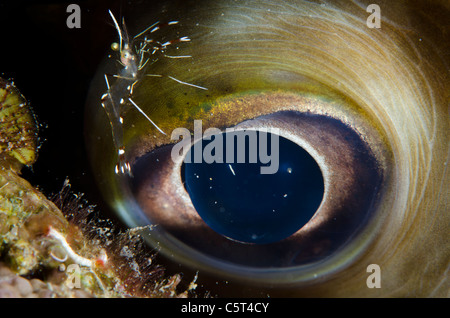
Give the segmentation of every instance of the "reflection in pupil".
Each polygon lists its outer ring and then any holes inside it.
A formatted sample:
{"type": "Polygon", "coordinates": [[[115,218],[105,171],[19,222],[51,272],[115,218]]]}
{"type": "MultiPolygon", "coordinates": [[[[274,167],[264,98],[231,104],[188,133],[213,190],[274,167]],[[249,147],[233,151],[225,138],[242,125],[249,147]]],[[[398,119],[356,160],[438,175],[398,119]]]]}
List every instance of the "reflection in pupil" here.
{"type": "MultiPolygon", "coordinates": [[[[287,139],[269,133],[253,132],[257,137],[250,142],[250,138],[244,131],[221,133],[208,140],[202,140],[203,158],[201,162],[184,163],[181,172],[184,184],[199,215],[212,229],[224,236],[237,241],[249,243],[272,243],[288,237],[305,225],[315,213],[322,201],[324,190],[324,181],[319,167],[313,158],[304,149],[287,139]],[[224,148],[211,150],[216,160],[211,163],[205,162],[205,150],[212,149],[209,145],[218,140],[222,138],[223,142],[219,143],[224,148]],[[231,148],[225,140],[231,140],[230,134],[234,135],[234,157],[229,154],[231,148]],[[269,169],[270,173],[262,173],[261,167],[273,166],[279,169],[269,169]],[[238,159],[245,149],[245,160],[238,159]],[[267,154],[271,160],[269,161],[261,154],[267,154]],[[238,139],[246,141],[239,144],[238,139]],[[266,139],[268,144],[262,144],[266,139]]],[[[186,158],[195,158],[194,153],[199,150],[194,146],[186,154],[186,158]]]]}

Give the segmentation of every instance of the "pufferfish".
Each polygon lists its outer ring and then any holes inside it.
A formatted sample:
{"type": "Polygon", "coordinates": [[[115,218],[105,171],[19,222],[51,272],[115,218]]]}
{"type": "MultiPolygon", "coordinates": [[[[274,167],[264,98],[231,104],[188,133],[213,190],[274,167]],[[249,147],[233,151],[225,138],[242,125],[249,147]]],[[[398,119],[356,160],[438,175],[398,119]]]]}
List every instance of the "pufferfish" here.
{"type": "MultiPolygon", "coordinates": [[[[105,198],[129,227],[149,226],[147,241],[173,262],[199,271],[199,284],[204,273],[214,280],[227,280],[228,284],[218,294],[241,296],[269,294],[273,296],[346,297],[449,297],[449,184],[448,165],[450,145],[449,140],[449,4],[443,1],[377,1],[380,25],[374,24],[370,1],[350,1],[252,0],[240,1],[221,0],[217,1],[167,1],[147,8],[143,5],[127,16],[128,31],[137,33],[158,20],[179,20],[177,27],[160,29],[154,39],[162,43],[185,33],[192,41],[166,49],[165,55],[154,55],[141,77],[133,86],[133,99],[168,135],[161,134],[133,109],[123,115],[124,145],[132,176],[121,176],[113,172],[117,159],[108,118],[101,106],[101,97],[107,90],[103,76],[117,72],[117,58],[112,55],[100,68],[87,102],[87,143],[97,180],[105,198]],[[171,150],[176,141],[169,132],[181,127],[193,132],[195,120],[202,120],[204,130],[234,128],[260,130],[277,127],[280,136],[307,150],[320,166],[324,179],[325,192],[321,203],[311,220],[289,237],[269,244],[248,244],[233,240],[212,229],[197,210],[199,199],[211,200],[210,205],[218,203],[206,191],[197,193],[196,200],[186,185],[186,166],[182,160],[172,160],[171,150]],[[207,88],[203,90],[171,81],[168,76],[207,88]],[[174,55],[190,56],[190,59],[172,59],[174,55]]],[[[213,187],[226,187],[230,179],[213,187]]]]}

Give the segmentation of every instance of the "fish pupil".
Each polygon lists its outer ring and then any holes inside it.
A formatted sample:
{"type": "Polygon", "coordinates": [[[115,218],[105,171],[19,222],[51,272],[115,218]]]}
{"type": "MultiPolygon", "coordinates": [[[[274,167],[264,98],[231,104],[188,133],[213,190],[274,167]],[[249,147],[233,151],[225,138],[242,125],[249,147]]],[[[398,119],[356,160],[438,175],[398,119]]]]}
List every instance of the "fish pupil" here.
{"type": "MultiPolygon", "coordinates": [[[[186,189],[198,214],[216,232],[230,239],[245,243],[263,244],[276,242],[288,237],[304,226],[313,216],[321,203],[324,192],[324,183],[321,171],[318,165],[308,152],[293,142],[280,136],[278,154],[270,154],[279,156],[279,164],[278,169],[275,173],[265,174],[261,173],[261,167],[269,165],[258,158],[257,162],[249,162],[249,142],[246,143],[246,160],[242,163],[237,163],[239,150],[235,142],[234,147],[234,162],[230,163],[230,157],[226,161],[226,142],[224,148],[223,159],[221,163],[215,162],[211,163],[201,162],[183,163],[181,174],[186,189]]],[[[202,145],[204,150],[212,141],[203,140],[202,145]]],[[[268,146],[270,150],[271,133],[267,133],[268,146]]],[[[256,151],[260,151],[261,143],[257,143],[256,151]]],[[[191,156],[191,152],[195,151],[193,146],[186,156],[191,156]]],[[[228,133],[223,133],[224,140],[228,133]]]]}

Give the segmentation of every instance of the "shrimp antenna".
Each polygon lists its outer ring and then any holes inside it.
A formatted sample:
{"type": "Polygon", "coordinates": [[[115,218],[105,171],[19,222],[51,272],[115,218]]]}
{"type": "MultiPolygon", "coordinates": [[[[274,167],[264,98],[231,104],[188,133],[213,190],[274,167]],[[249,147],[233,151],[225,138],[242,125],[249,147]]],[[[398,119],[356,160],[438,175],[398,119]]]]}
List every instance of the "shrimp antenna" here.
{"type": "Polygon", "coordinates": [[[120,52],[122,49],[122,33],[120,28],[118,24],[116,19],[111,11],[112,10],[108,10],[111,17],[112,18],[119,35],[120,45],[120,52]]]}
{"type": "Polygon", "coordinates": [[[128,98],[128,99],[139,112],[151,123],[152,123],[155,128],[163,134],[166,135],[166,133],[154,123],[142,109],[130,98],[128,98]]]}
{"type": "Polygon", "coordinates": [[[153,28],[160,23],[159,22],[159,21],[151,25],[147,28],[138,34],[134,36],[134,40],[135,39],[139,37],[145,33],[149,30],[153,28]]]}
{"type": "Polygon", "coordinates": [[[129,39],[128,32],[126,27],[125,20],[126,19],[122,18],[122,24],[123,32],[122,36],[123,36],[126,43],[129,43],[129,39]]]}

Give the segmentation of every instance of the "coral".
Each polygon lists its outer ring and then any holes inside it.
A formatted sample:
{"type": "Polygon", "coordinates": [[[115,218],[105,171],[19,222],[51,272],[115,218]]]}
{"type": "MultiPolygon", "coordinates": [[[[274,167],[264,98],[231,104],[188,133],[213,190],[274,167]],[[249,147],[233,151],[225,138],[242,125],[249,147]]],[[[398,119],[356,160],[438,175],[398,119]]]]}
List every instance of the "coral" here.
{"type": "Polygon", "coordinates": [[[137,230],[119,231],[111,221],[101,219],[96,211],[83,200],[82,195],[72,193],[68,179],[59,194],[54,196],[52,201],[19,175],[22,165],[31,165],[37,156],[37,142],[24,144],[22,140],[15,135],[20,131],[27,131],[31,139],[35,140],[34,130],[30,130],[30,108],[16,88],[4,90],[7,85],[5,81],[0,79],[1,88],[0,95],[2,102],[0,110],[2,123],[13,122],[18,126],[12,130],[10,126],[0,125],[0,139],[10,146],[0,147],[0,297],[187,297],[190,291],[178,292],[177,287],[182,278],[179,274],[169,277],[164,277],[164,270],[153,263],[151,251],[145,252],[145,245],[137,230]],[[14,110],[4,102],[15,99],[20,98],[21,106],[14,110]],[[13,118],[18,112],[25,121],[18,121],[13,118]],[[26,153],[26,157],[17,155],[26,153]],[[26,146],[26,152],[21,151],[26,146]]]}
{"type": "Polygon", "coordinates": [[[38,126],[36,122],[35,117],[25,98],[12,83],[4,80],[0,78],[0,158],[3,166],[7,166],[16,171],[20,171],[21,165],[31,165],[37,160],[38,130],[38,126]]]}
{"type": "MultiPolygon", "coordinates": [[[[10,169],[0,168],[0,259],[3,267],[8,266],[9,270],[17,275],[30,278],[30,282],[39,277],[60,289],[51,288],[54,292],[37,291],[29,294],[34,296],[65,297],[74,297],[90,295],[97,297],[186,297],[188,292],[180,293],[175,289],[182,278],[179,274],[165,279],[163,269],[153,264],[151,254],[142,253],[146,246],[140,237],[131,231],[123,232],[116,231],[112,222],[101,221],[90,206],[86,206],[81,200],[80,195],[72,194],[67,182],[64,188],[54,199],[66,211],[66,215],[40,192],[10,169]],[[79,284],[73,284],[73,274],[67,270],[72,265],[78,266],[79,284]]],[[[12,291],[14,284],[11,279],[0,276],[0,296],[23,295],[20,291],[12,291]]]]}

